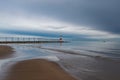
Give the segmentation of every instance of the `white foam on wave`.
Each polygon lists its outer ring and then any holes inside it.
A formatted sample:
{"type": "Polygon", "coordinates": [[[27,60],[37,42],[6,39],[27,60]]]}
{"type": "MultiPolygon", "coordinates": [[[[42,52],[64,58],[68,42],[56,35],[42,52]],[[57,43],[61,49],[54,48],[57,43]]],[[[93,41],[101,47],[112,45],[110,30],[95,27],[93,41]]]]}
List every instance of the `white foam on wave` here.
{"type": "MultiPolygon", "coordinates": [[[[42,57],[38,57],[39,59],[46,59],[52,61],[59,61],[59,58],[55,56],[46,56],[42,57]]],[[[36,58],[37,58],[37,57],[36,57],[36,58]]]]}
{"type": "Polygon", "coordinates": [[[8,58],[10,59],[6,59],[0,60],[0,80],[2,80],[7,74],[7,70],[8,72],[9,66],[13,63],[11,62],[10,62],[12,58],[8,58]],[[10,63],[10,64],[9,65],[9,63],[10,63]]]}

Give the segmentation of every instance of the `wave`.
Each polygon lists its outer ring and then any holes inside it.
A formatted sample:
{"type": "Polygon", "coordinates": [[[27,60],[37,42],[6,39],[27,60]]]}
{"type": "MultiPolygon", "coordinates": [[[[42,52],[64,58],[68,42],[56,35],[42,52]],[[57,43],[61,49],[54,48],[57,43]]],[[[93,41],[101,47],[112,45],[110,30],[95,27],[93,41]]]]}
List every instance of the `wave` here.
{"type": "Polygon", "coordinates": [[[106,52],[100,51],[88,50],[84,50],[86,51],[95,53],[106,54],[117,56],[120,56],[119,52],[115,51],[106,52]]]}
{"type": "MultiPolygon", "coordinates": [[[[92,55],[92,54],[85,54],[85,53],[83,53],[81,51],[88,51],[86,52],[87,53],[87,52],[100,53],[100,54],[112,54],[107,52],[102,52],[103,51],[85,50],[85,49],[79,49],[79,51],[78,50],[76,51],[75,50],[69,50],[68,48],[66,51],[65,49],[51,48],[51,47],[33,46],[32,44],[31,46],[26,46],[26,47],[32,47],[33,48],[34,47],[34,48],[40,48],[40,49],[44,49],[44,50],[50,50],[50,51],[61,52],[61,53],[71,54],[71,55],[86,56],[86,57],[95,58],[96,59],[108,60],[108,61],[117,61],[117,62],[120,62],[120,58],[114,58],[114,57],[107,56],[107,57],[102,55],[92,55]]],[[[120,55],[119,53],[118,55],[120,55]]],[[[113,54],[113,53],[112,53],[113,54]]]]}
{"type": "Polygon", "coordinates": [[[120,49],[111,49],[113,48],[109,49],[110,50],[120,50],[120,49]]]}
{"type": "MultiPolygon", "coordinates": [[[[99,55],[95,56],[97,55],[93,55],[85,54],[83,53],[70,50],[57,49],[49,48],[45,48],[39,47],[42,49],[48,50],[55,51],[59,52],[64,53],[75,55],[77,55],[89,57],[97,59],[100,59],[110,61],[115,61],[120,62],[120,60],[117,59],[120,59],[120,58],[117,58],[107,57],[99,55]]],[[[93,52],[97,52],[95,51],[90,51],[93,52]]]]}

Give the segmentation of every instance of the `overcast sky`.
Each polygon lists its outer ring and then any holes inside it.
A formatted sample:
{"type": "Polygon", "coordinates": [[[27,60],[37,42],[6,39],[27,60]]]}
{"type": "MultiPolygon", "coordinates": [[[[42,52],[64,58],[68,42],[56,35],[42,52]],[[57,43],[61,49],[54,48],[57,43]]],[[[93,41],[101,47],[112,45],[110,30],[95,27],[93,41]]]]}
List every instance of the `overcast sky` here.
{"type": "Polygon", "coordinates": [[[6,34],[14,34],[36,36],[43,36],[54,37],[61,34],[65,35],[67,37],[71,37],[90,38],[119,38],[120,36],[120,1],[118,0],[0,0],[0,33],[1,35],[6,34]]]}

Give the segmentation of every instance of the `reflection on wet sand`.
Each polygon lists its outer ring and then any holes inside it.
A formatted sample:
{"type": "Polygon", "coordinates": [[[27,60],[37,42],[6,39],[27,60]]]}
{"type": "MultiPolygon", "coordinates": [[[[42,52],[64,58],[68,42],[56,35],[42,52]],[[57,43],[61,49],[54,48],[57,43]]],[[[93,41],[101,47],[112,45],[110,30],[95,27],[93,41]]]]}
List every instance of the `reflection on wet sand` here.
{"type": "Polygon", "coordinates": [[[0,59],[8,58],[8,57],[12,56],[12,55],[14,52],[13,48],[9,46],[1,45],[0,46],[0,59]]]}
{"type": "MultiPolygon", "coordinates": [[[[14,49],[12,47],[8,46],[0,46],[0,57],[3,58],[4,58],[3,61],[4,62],[0,64],[1,66],[0,68],[4,69],[3,68],[4,65],[6,67],[7,66],[6,63],[9,64],[11,64],[11,62],[15,62],[14,64],[10,65],[8,69],[5,69],[9,71],[3,71],[5,75],[2,75],[0,74],[1,77],[4,77],[0,79],[5,80],[77,80],[74,78],[69,74],[62,69],[57,63],[43,59],[39,59],[39,57],[34,56],[31,53],[30,55],[32,55],[32,56],[30,56],[28,57],[32,57],[33,56],[33,57],[38,58],[36,59],[26,58],[25,60],[23,57],[23,60],[20,60],[18,59],[20,58],[22,59],[22,57],[17,57],[16,56],[8,58],[8,56],[12,55],[14,53],[14,49]]],[[[28,55],[29,55],[29,54],[29,53],[24,53],[28,55]]],[[[35,49],[31,50],[31,51],[35,51],[33,50],[35,49]]],[[[38,49],[34,50],[37,51],[37,50],[38,49]]]]}

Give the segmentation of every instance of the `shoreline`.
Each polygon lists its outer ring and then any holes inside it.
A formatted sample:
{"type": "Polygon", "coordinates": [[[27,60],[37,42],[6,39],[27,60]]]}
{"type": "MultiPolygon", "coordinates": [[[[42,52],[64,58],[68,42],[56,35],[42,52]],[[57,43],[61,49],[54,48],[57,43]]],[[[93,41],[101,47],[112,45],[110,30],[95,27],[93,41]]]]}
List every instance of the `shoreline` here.
{"type": "Polygon", "coordinates": [[[18,62],[11,67],[9,72],[8,73],[8,74],[4,80],[77,80],[74,78],[68,73],[60,67],[57,63],[50,61],[42,59],[32,59],[30,60],[26,60],[18,62]]]}
{"type": "Polygon", "coordinates": [[[11,57],[12,57],[12,56],[14,53],[14,49],[12,47],[5,45],[0,45],[0,59],[5,59],[11,57]]]}
{"type": "MultiPolygon", "coordinates": [[[[73,77],[61,67],[60,66],[57,62],[50,61],[45,59],[32,59],[28,60],[30,59],[27,60],[19,61],[14,64],[13,64],[10,66],[9,67],[7,70],[6,72],[5,70],[5,76],[3,75],[4,76],[0,75],[0,76],[4,78],[1,80],[77,80],[73,77]]],[[[0,59],[6,60],[13,57],[11,56],[13,55],[15,51],[13,50],[15,49],[10,46],[4,45],[0,45],[0,59]]],[[[2,66],[5,64],[0,65],[2,66]]]]}

